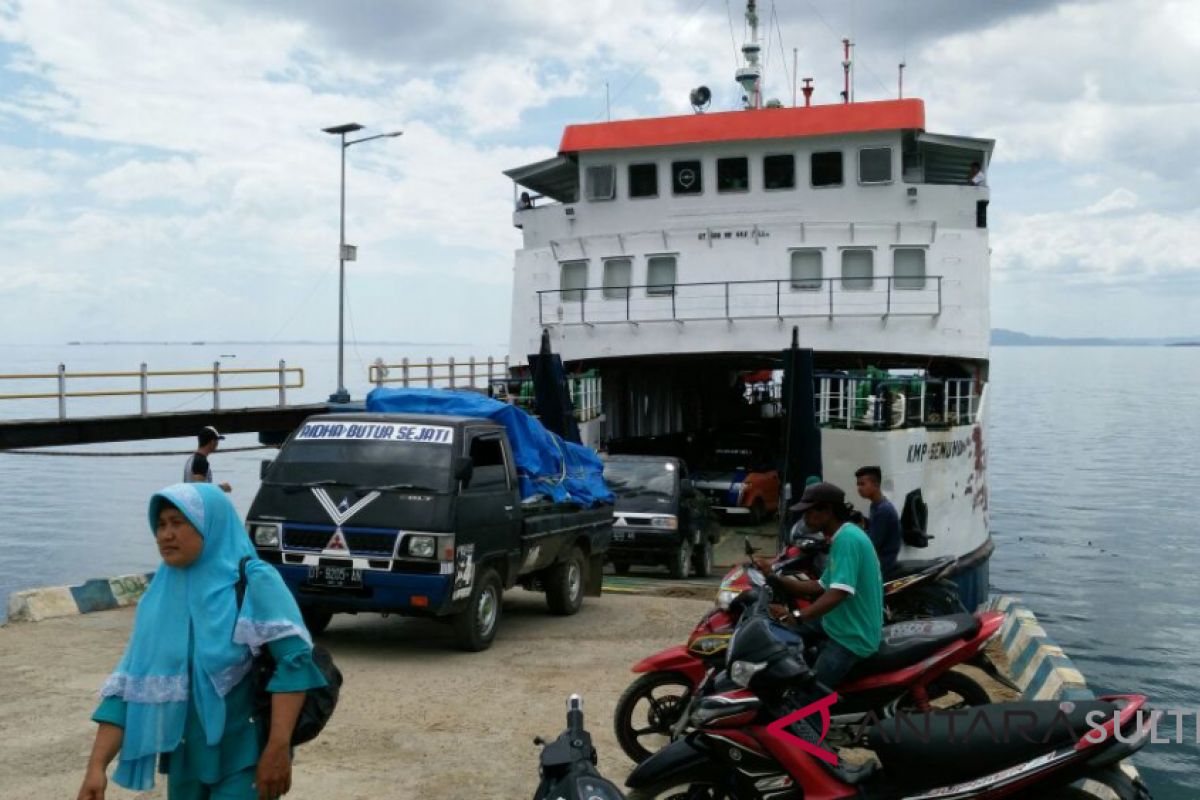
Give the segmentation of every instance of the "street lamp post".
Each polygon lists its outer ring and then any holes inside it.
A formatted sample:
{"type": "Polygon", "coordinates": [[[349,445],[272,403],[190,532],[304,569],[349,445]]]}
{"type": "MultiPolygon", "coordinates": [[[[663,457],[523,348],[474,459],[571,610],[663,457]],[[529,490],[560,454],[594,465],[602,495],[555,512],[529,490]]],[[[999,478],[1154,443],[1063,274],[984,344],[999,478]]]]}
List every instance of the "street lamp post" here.
{"type": "Polygon", "coordinates": [[[397,131],[365,137],[353,140],[347,140],[345,135],[364,129],[362,125],[355,123],[349,123],[322,129],[326,133],[340,136],[341,148],[340,208],[339,219],[339,298],[338,321],[338,384],[336,392],[330,396],[329,401],[335,403],[348,403],[351,399],[344,380],[344,319],[345,297],[345,261],[354,259],[354,255],[347,259],[348,251],[345,239],[345,175],[346,149],[352,145],[376,139],[402,136],[402,131],[397,131]]]}

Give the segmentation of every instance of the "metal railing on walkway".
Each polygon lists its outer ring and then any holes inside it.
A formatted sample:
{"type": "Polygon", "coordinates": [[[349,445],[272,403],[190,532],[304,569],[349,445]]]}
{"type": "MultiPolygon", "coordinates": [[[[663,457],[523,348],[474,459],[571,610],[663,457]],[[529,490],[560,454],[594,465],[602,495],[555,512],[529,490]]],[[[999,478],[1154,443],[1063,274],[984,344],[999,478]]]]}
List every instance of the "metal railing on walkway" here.
{"type": "Polygon", "coordinates": [[[398,385],[404,387],[423,386],[429,388],[437,387],[467,389],[487,389],[494,380],[508,378],[509,358],[499,359],[489,357],[481,360],[473,356],[465,360],[456,360],[453,356],[442,362],[435,362],[431,356],[423,361],[414,361],[405,356],[400,363],[386,363],[380,357],[368,367],[368,381],[378,387],[389,385],[398,385]]]}
{"type": "Polygon", "coordinates": [[[784,279],[583,287],[538,291],[539,325],[591,325],[777,318],[824,317],[938,316],[942,310],[942,276],[878,276],[784,279]]]}
{"type": "Polygon", "coordinates": [[[67,399],[135,396],[140,398],[140,415],[149,415],[149,397],[159,395],[198,394],[212,393],[212,410],[220,410],[222,394],[233,392],[278,392],[278,407],[287,406],[287,390],[304,388],[304,368],[288,367],[282,359],[276,368],[228,368],[215,361],[211,369],[171,370],[150,370],[143,362],[137,371],[69,371],[64,364],[59,364],[56,373],[0,374],[0,381],[21,382],[36,382],[55,381],[53,390],[26,392],[0,393],[0,401],[57,399],[59,419],[67,419],[67,399]],[[203,385],[151,387],[151,379],[204,376],[207,380],[203,385]],[[137,380],[137,388],[73,388],[68,381],[78,386],[81,381],[89,387],[115,379],[137,380]],[[276,377],[275,383],[229,384],[224,381],[232,376],[271,375],[276,377]]]}

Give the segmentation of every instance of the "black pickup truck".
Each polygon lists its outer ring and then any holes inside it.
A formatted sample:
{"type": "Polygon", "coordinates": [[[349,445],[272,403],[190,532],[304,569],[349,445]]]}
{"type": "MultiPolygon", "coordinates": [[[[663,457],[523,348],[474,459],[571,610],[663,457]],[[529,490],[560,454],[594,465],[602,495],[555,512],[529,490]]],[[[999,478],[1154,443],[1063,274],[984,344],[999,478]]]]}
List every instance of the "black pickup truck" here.
{"type": "Polygon", "coordinates": [[[708,500],[694,488],[688,476],[686,464],[680,459],[666,456],[613,454],[605,457],[605,478],[616,497],[612,543],[608,556],[618,574],[628,573],[631,564],[648,565],[665,564],[672,578],[686,578],[692,569],[698,577],[708,577],[712,569],[713,547],[719,535],[718,527],[711,513],[708,500]]]}
{"type": "Polygon", "coordinates": [[[503,426],[475,417],[386,413],[361,413],[313,416],[288,438],[275,461],[264,463],[262,481],[247,518],[248,531],[261,558],[275,564],[300,605],[311,631],[321,632],[335,612],[378,612],[450,618],[459,647],[476,652],[488,647],[496,634],[505,590],[516,585],[544,592],[552,612],[567,615],[577,612],[585,594],[597,596],[614,519],[611,505],[587,509],[573,505],[521,500],[511,444],[503,426]]]}

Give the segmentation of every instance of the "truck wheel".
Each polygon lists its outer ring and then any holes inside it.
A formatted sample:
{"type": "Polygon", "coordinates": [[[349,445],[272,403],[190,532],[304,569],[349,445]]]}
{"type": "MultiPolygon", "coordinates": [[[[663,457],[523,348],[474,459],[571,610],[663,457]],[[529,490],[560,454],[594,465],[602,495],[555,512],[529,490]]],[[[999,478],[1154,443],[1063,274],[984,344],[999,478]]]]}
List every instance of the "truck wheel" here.
{"type": "Polygon", "coordinates": [[[684,579],[688,577],[692,551],[691,543],[684,539],[680,544],[678,548],[672,555],[670,560],[667,565],[671,579],[684,579]]]}
{"type": "Polygon", "coordinates": [[[761,524],[767,520],[769,516],[765,503],[761,497],[754,500],[751,506],[751,517],[755,525],[761,524]]]}
{"type": "Polygon", "coordinates": [[[706,578],[710,576],[712,572],[713,551],[711,543],[706,538],[703,543],[695,547],[693,557],[693,566],[696,577],[702,578],[706,578]]]}
{"type": "Polygon", "coordinates": [[[494,639],[500,618],[502,605],[502,587],[499,577],[493,568],[485,568],[478,576],[469,596],[466,608],[454,618],[455,643],[460,649],[470,652],[477,652],[487,649],[494,639]]]}
{"type": "Polygon", "coordinates": [[[551,612],[558,615],[574,615],[580,608],[583,601],[583,590],[585,579],[585,562],[582,553],[578,547],[573,547],[565,560],[556,564],[550,569],[546,586],[546,599],[551,612]]]}
{"type": "Polygon", "coordinates": [[[301,609],[304,623],[310,633],[315,636],[324,632],[330,623],[333,615],[332,612],[317,608],[311,607],[305,607],[301,609]]]}

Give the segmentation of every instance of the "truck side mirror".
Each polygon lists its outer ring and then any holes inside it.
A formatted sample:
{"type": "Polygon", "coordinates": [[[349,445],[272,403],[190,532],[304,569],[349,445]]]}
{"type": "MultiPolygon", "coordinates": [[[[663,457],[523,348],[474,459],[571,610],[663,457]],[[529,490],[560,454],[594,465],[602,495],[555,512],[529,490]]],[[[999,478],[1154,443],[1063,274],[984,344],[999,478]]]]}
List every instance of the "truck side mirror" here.
{"type": "Polygon", "coordinates": [[[680,486],[681,496],[685,498],[692,498],[696,493],[693,483],[690,479],[682,479],[680,482],[680,486]]]}
{"type": "Polygon", "coordinates": [[[470,483],[473,473],[473,459],[469,456],[461,456],[456,458],[454,465],[454,476],[457,481],[461,481],[465,487],[470,483]]]}
{"type": "Polygon", "coordinates": [[[274,461],[269,459],[265,459],[260,462],[260,480],[265,480],[270,468],[274,461]]]}

